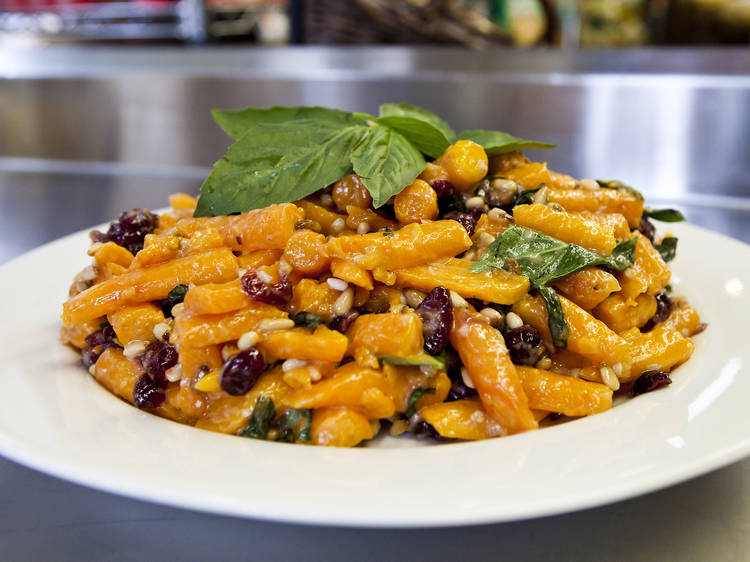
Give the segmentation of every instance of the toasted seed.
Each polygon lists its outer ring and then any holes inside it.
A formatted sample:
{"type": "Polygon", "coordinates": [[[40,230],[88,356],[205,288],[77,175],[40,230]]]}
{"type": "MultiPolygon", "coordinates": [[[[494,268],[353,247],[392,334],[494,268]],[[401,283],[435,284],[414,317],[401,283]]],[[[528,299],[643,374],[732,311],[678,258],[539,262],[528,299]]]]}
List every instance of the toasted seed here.
{"type": "Polygon", "coordinates": [[[465,205],[467,210],[470,210],[480,208],[484,206],[486,202],[484,198],[479,196],[475,196],[466,200],[465,205]]]}
{"type": "Polygon", "coordinates": [[[450,297],[452,304],[454,308],[468,308],[469,304],[461,295],[454,291],[450,291],[450,297]]]}
{"type": "Polygon", "coordinates": [[[178,364],[173,367],[169,369],[165,372],[166,379],[170,382],[176,382],[182,379],[183,373],[181,365],[178,364]]]}
{"type": "Polygon", "coordinates": [[[266,319],[259,321],[256,331],[265,333],[285,330],[293,328],[295,325],[294,320],[280,318],[278,319],[266,319]]]}
{"type": "Polygon", "coordinates": [[[402,292],[407,304],[411,307],[416,309],[421,304],[424,299],[426,295],[424,292],[414,289],[408,289],[402,292]]]}
{"type": "Polygon", "coordinates": [[[361,222],[357,227],[357,232],[360,236],[361,235],[367,234],[370,230],[370,225],[369,223],[365,221],[366,222],[361,222]]]}
{"type": "Polygon", "coordinates": [[[552,360],[548,357],[546,357],[541,359],[537,362],[536,367],[537,369],[548,370],[550,369],[552,365],[552,360]]]}
{"type": "Polygon", "coordinates": [[[347,313],[351,310],[353,303],[354,292],[351,288],[347,288],[342,292],[336,300],[333,305],[332,310],[334,316],[341,316],[347,313]]]}
{"type": "Polygon", "coordinates": [[[149,342],[138,340],[134,340],[126,345],[123,350],[123,355],[127,358],[131,360],[144,353],[145,350],[149,342]]]}
{"type": "Polygon", "coordinates": [[[165,321],[157,324],[153,327],[153,333],[154,337],[158,340],[167,342],[171,326],[169,322],[165,321]]]}
{"type": "Polygon", "coordinates": [[[345,230],[346,224],[344,220],[340,218],[336,218],[331,224],[330,231],[333,234],[339,234],[345,230]]]}
{"type": "Polygon", "coordinates": [[[511,329],[520,328],[524,323],[521,317],[517,314],[513,312],[508,312],[506,315],[505,320],[507,327],[511,329]]]}
{"type": "Polygon", "coordinates": [[[332,206],[334,202],[331,195],[326,193],[320,196],[320,203],[324,206],[328,207],[332,206]]]}
{"type": "Polygon", "coordinates": [[[466,368],[462,366],[461,371],[461,373],[462,379],[465,385],[470,388],[475,389],[475,387],[470,377],[466,368]]]}
{"type": "Polygon", "coordinates": [[[300,368],[307,366],[308,362],[303,360],[295,359],[288,359],[283,362],[281,367],[283,372],[288,372],[300,368]]]}
{"type": "Polygon", "coordinates": [[[409,423],[407,420],[398,418],[394,420],[391,425],[389,429],[389,434],[392,436],[397,436],[402,434],[406,432],[409,428],[409,423]]]}
{"type": "Polygon", "coordinates": [[[238,339],[237,343],[237,347],[240,351],[244,351],[254,346],[259,341],[259,336],[257,332],[254,331],[250,331],[245,333],[238,339]]]}
{"type": "Polygon", "coordinates": [[[612,369],[608,366],[602,366],[600,369],[600,373],[602,380],[602,382],[608,386],[614,391],[618,390],[620,388],[620,384],[619,380],[612,369]]]}
{"type": "Polygon", "coordinates": [[[326,281],[329,287],[335,290],[340,291],[345,291],[348,287],[348,283],[342,279],[334,277],[329,277],[326,281]]]}
{"type": "Polygon", "coordinates": [[[503,315],[498,311],[489,307],[481,309],[480,314],[481,314],[489,319],[492,326],[497,327],[501,326],[503,322],[503,315]]]}

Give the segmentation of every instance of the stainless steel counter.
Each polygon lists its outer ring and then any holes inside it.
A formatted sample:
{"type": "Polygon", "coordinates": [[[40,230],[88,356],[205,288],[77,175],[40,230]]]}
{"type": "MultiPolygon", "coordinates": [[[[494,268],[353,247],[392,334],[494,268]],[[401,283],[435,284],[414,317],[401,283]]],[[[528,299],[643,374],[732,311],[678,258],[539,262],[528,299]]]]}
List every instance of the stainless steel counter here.
{"type": "MultiPolygon", "coordinates": [[[[375,112],[378,103],[403,100],[434,109],[458,128],[499,128],[523,136],[558,142],[558,149],[533,155],[548,160],[551,167],[582,177],[618,177],[640,188],[654,205],[678,205],[692,222],[750,242],[750,62],[749,51],[597,53],[470,53],[447,49],[174,50],[169,51],[56,49],[33,51],[0,51],[0,263],[57,237],[110,219],[126,208],[163,206],[169,192],[196,192],[211,162],[222,154],[228,141],[209,120],[208,108],[279,104],[319,104],[375,112]]],[[[232,519],[158,506],[82,488],[0,459],[0,551],[4,560],[53,559],[57,560],[166,558],[379,560],[421,559],[598,560],[746,560],[750,556],[750,459],[658,493],[596,509],[532,521],[458,529],[386,531],[323,528],[232,519]]],[[[445,495],[461,494],[459,475],[446,485],[445,495]]]]}

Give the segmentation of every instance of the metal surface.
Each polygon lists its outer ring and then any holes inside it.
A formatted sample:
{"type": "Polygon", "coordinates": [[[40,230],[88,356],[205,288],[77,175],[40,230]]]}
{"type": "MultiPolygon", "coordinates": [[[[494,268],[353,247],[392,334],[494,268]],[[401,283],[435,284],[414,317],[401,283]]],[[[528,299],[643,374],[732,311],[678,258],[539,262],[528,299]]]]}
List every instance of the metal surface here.
{"type": "MultiPolygon", "coordinates": [[[[680,206],[690,221],[750,242],[750,77],[750,53],[735,51],[603,53],[472,53],[441,49],[270,50],[124,51],[63,49],[30,52],[0,51],[0,263],[44,242],[113,218],[125,208],[164,206],[169,192],[196,192],[212,161],[221,156],[228,143],[208,115],[209,108],[280,104],[318,104],[375,112],[379,103],[404,100],[436,110],[458,128],[500,128],[521,136],[559,143],[557,150],[532,154],[549,161],[551,167],[581,177],[617,177],[641,189],[652,204],[680,206]]],[[[544,559],[607,560],[638,559],[741,560],[750,557],[750,459],[701,478],[645,497],[575,514],[504,525],[425,531],[363,531],[294,526],[223,518],[147,504],[81,488],[0,460],[0,551],[3,559],[139,559],[171,556],[185,559],[292,558],[340,560],[413,559],[544,559]]],[[[439,494],[460,494],[460,475],[439,494]]]]}

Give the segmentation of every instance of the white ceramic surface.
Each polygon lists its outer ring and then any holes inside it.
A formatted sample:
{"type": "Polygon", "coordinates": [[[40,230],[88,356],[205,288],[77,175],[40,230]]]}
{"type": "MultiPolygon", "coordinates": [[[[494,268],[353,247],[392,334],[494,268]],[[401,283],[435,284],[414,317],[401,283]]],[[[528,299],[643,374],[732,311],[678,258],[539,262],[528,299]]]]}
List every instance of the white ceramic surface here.
{"type": "Polygon", "coordinates": [[[434,526],[506,521],[578,510],[642,494],[721,467],[750,454],[750,351],[746,324],[750,314],[750,246],[690,225],[669,225],[680,240],[673,284],[677,293],[687,296],[710,327],[697,337],[694,358],[675,372],[672,386],[620,404],[607,413],[535,432],[476,443],[418,446],[414,440],[385,438],[372,447],[343,450],[270,443],[206,432],[155,417],[127,405],[104,390],[80,367],[77,354],[58,343],[60,309],[72,276],[88,262],[86,233],[75,234],[37,249],[0,268],[0,295],[4,295],[0,323],[0,453],[21,463],[80,484],[146,500],[212,512],[293,522],[380,527],[434,526]]]}

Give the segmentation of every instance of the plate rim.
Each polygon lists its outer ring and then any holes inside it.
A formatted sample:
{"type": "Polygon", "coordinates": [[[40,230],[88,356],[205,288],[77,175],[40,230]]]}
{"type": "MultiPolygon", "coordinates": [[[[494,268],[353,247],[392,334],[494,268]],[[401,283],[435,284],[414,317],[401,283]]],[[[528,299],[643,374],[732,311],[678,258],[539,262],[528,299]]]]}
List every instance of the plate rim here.
{"type": "MultiPolygon", "coordinates": [[[[248,505],[243,507],[219,498],[203,498],[197,502],[191,494],[180,497],[173,492],[155,494],[153,489],[138,489],[133,481],[123,482],[119,476],[97,474],[89,468],[78,466],[68,458],[55,463],[55,455],[47,451],[39,451],[6,434],[0,425],[0,455],[46,474],[86,487],[148,502],[208,513],[299,524],[367,528],[429,528],[507,522],[554,515],[596,507],[636,497],[682,482],[736,462],[750,454],[750,435],[734,441],[731,445],[714,452],[709,459],[692,458],[681,467],[660,472],[655,476],[628,487],[590,492],[576,499],[569,498],[550,505],[543,502],[499,513],[483,512],[473,517],[464,516],[449,518],[409,520],[396,518],[389,521],[378,518],[330,514],[321,518],[319,512],[314,519],[308,512],[301,513],[289,506],[273,511],[248,505]]],[[[0,266],[0,279],[23,262],[62,244],[71,243],[88,233],[90,228],[63,237],[33,249],[0,266]]],[[[675,229],[693,231],[697,235],[706,235],[738,245],[750,253],[750,245],[731,237],[692,225],[681,225],[675,229]]],[[[234,436],[219,435],[179,424],[184,429],[209,435],[213,438],[235,440],[234,436]]],[[[453,444],[446,447],[464,447],[482,443],[489,447],[493,440],[481,442],[453,444]]],[[[170,424],[177,423],[134,410],[156,422],[170,424]]],[[[579,425],[586,420],[579,420],[574,423],[546,429],[544,434],[559,428],[579,425]]],[[[531,436],[521,434],[502,439],[527,439],[531,436]]],[[[379,449],[392,454],[410,449],[379,449]]],[[[370,454],[376,450],[355,450],[353,454],[370,454]]],[[[133,410],[131,406],[115,398],[124,409],[133,410]]],[[[113,397],[95,381],[89,380],[107,395],[113,397]]],[[[255,445],[276,447],[280,445],[260,442],[255,445]]]]}

